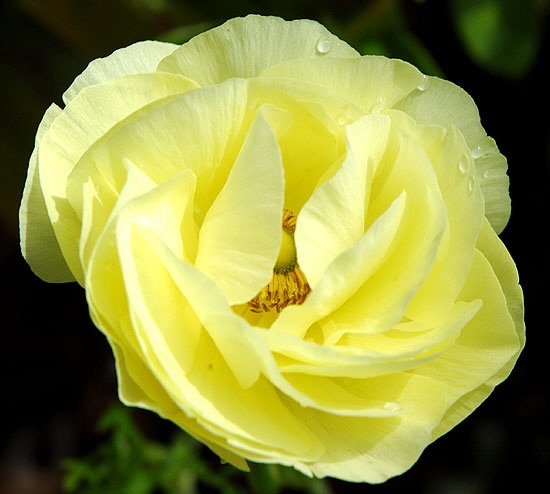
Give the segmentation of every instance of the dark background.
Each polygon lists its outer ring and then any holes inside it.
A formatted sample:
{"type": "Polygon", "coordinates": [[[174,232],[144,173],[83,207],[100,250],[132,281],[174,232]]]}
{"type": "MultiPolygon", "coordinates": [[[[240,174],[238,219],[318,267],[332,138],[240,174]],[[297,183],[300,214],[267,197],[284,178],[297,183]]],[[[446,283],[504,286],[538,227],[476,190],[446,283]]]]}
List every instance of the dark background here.
{"type": "MultiPolygon", "coordinates": [[[[347,0],[288,1],[190,2],[163,0],[122,0],[98,2],[19,0],[0,4],[0,95],[3,113],[0,122],[0,311],[2,351],[0,359],[2,422],[0,441],[0,494],[47,494],[61,492],[59,460],[87,454],[102,440],[94,425],[108,406],[117,400],[113,361],[107,341],[89,320],[83,289],[75,284],[48,285],[33,275],[22,258],[18,243],[17,211],[37,125],[51,100],[61,104],[61,94],[90,60],[141,39],[160,39],[181,42],[192,35],[237,15],[260,13],[319,20],[363,53],[382,53],[412,61],[427,73],[440,74],[467,90],[478,104],[484,127],[508,159],[512,201],[512,218],[502,237],[517,264],[526,302],[527,345],[511,375],[470,418],[430,446],[409,473],[376,487],[332,481],[335,492],[386,492],[481,494],[513,490],[544,489],[550,467],[550,433],[548,323],[548,267],[549,120],[547,26],[548,0],[529,2],[498,24],[505,48],[483,59],[466,43],[457,20],[457,1],[376,0],[359,2],[347,0]],[[524,30],[537,32],[525,42],[524,30]],[[535,47],[515,50],[534,40],[535,47]]],[[[170,436],[172,426],[148,412],[135,411],[136,420],[156,439],[170,436]]]]}

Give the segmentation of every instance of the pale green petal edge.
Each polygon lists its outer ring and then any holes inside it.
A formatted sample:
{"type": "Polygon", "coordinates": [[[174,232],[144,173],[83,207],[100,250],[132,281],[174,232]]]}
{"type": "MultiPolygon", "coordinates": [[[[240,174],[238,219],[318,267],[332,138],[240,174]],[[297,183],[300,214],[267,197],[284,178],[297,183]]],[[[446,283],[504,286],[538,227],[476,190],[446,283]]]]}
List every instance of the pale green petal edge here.
{"type": "Polygon", "coordinates": [[[434,431],[432,441],[446,433],[474,410],[491,394],[495,387],[506,379],[513,369],[525,345],[525,330],[523,292],[520,284],[517,270],[514,262],[505,246],[489,225],[485,223],[478,239],[477,247],[492,267],[494,273],[500,282],[507,305],[508,311],[515,326],[517,338],[517,350],[503,366],[488,380],[477,388],[467,393],[451,406],[440,424],[434,431]]]}
{"type": "Polygon", "coordinates": [[[458,128],[463,135],[474,159],[476,170],[476,179],[480,186],[485,200],[485,214],[494,230],[499,233],[503,230],[509,219],[511,212],[511,202],[509,192],[509,179],[507,175],[507,160],[499,151],[494,140],[488,136],[481,124],[477,106],[469,94],[462,88],[448,81],[433,77],[427,77],[421,89],[414,91],[398,103],[395,108],[403,111],[414,118],[418,123],[427,125],[434,124],[446,127],[452,125],[458,128]]]}
{"type": "Polygon", "coordinates": [[[45,281],[49,282],[58,283],[74,281],[74,277],[67,265],[54,232],[48,213],[42,192],[38,170],[38,150],[42,137],[52,123],[62,112],[61,108],[53,103],[46,111],[39,125],[35,142],[35,147],[31,155],[28,172],[19,213],[20,243],[23,256],[35,274],[45,281]]]}
{"type": "Polygon", "coordinates": [[[159,63],[158,70],[179,73],[191,78],[202,85],[215,84],[232,77],[250,78],[259,76],[265,68],[287,60],[306,59],[321,57],[360,57],[357,51],[331,33],[323,25],[311,20],[301,20],[286,21],[279,17],[269,16],[249,15],[241,18],[235,18],[190,40],[159,63]]]}
{"type": "Polygon", "coordinates": [[[155,72],[159,61],[174,51],[179,45],[163,42],[146,40],[148,41],[141,41],[115,51],[106,57],[93,60],[81,74],[76,78],[63,95],[63,101],[67,105],[83,88],[127,75],[155,72]]]}

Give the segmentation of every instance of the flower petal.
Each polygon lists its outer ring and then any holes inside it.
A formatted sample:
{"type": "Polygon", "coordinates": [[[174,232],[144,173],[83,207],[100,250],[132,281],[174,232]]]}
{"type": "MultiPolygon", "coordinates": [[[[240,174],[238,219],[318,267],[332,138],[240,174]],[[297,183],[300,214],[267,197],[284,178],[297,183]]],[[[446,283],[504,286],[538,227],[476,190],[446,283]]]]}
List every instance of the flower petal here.
{"type": "Polygon", "coordinates": [[[506,158],[499,152],[494,140],[488,137],[480,122],[478,110],[472,98],[461,88],[448,81],[430,77],[425,90],[421,91],[415,91],[398,103],[396,107],[411,116],[420,124],[436,124],[445,127],[452,125],[456,126],[464,136],[475,160],[476,172],[476,178],[481,188],[485,201],[485,214],[496,232],[500,233],[506,225],[510,216],[511,206],[508,189],[509,183],[506,158]]]}
{"type": "Polygon", "coordinates": [[[363,236],[370,188],[369,184],[374,173],[373,168],[377,166],[381,159],[386,147],[390,128],[390,120],[387,116],[377,115],[367,115],[346,127],[347,155],[340,169],[332,178],[317,188],[302,209],[298,218],[295,236],[299,263],[306,276],[311,287],[315,287],[330,263],[340,254],[355,244],[363,236]]]}
{"type": "MultiPolygon", "coordinates": [[[[38,162],[40,181],[49,215],[66,262],[77,280],[83,282],[82,268],[78,258],[78,242],[80,229],[79,218],[79,205],[75,213],[74,206],[67,201],[67,182],[69,177],[79,160],[89,147],[112,128],[141,108],[151,103],[161,101],[166,97],[185,92],[195,87],[194,83],[185,78],[166,74],[129,75],[128,76],[86,88],[77,95],[54,121],[44,135],[39,147],[38,162]]],[[[73,195],[80,198],[80,189],[73,195]]]]}
{"type": "Polygon", "coordinates": [[[307,20],[298,20],[287,22],[280,18],[251,15],[243,18],[234,18],[220,26],[199,35],[189,41],[159,63],[158,70],[182,74],[196,81],[203,86],[215,84],[234,77],[250,78],[258,76],[263,69],[284,60],[302,59],[322,57],[328,54],[325,50],[328,46],[330,57],[359,57],[358,53],[346,43],[335,36],[315,21],[307,20]],[[318,50],[319,43],[324,44],[318,50]]]}
{"type": "Polygon", "coordinates": [[[482,300],[483,306],[476,316],[465,327],[453,346],[437,359],[415,370],[417,374],[428,374],[441,381],[446,386],[450,408],[434,433],[434,439],[447,432],[478,406],[492,391],[494,387],[506,378],[515,364],[525,340],[521,289],[517,283],[517,275],[514,264],[500,240],[486,221],[482,230],[480,247],[487,252],[490,260],[495,263],[496,269],[491,266],[487,257],[477,250],[473,260],[472,266],[461,296],[463,300],[478,298],[482,300]],[[498,278],[496,273],[503,277],[503,284],[498,278]]]}
{"type": "Polygon", "coordinates": [[[41,186],[38,165],[38,148],[43,135],[61,112],[61,108],[53,103],[45,113],[37,131],[36,143],[29,162],[29,167],[19,214],[20,234],[22,254],[35,274],[47,282],[65,282],[74,281],[74,277],[69,269],[61,251],[51,223],[48,214],[41,186]]]}
{"type": "Polygon", "coordinates": [[[380,483],[391,477],[402,473],[411,467],[431,440],[431,432],[438,423],[445,410],[446,401],[445,390],[435,379],[403,373],[372,380],[356,381],[348,386],[350,391],[362,396],[394,396],[393,402],[388,402],[388,406],[397,408],[401,411],[391,417],[372,418],[339,416],[304,407],[293,406],[295,414],[315,432],[318,438],[325,447],[325,454],[313,464],[306,464],[302,466],[318,477],[330,476],[354,482],[380,483]]]}
{"type": "Polygon", "coordinates": [[[179,46],[175,44],[149,40],[135,43],[127,47],[116,50],[110,55],[106,57],[93,60],[81,74],[76,78],[63,95],[63,101],[67,104],[84,88],[99,83],[133,74],[145,74],[155,72],[157,66],[160,61],[174,51],[179,46]]]}
{"type": "Polygon", "coordinates": [[[282,215],[284,195],[284,181],[281,155],[274,133],[266,119],[259,113],[251,127],[239,154],[225,184],[205,216],[200,232],[197,255],[195,263],[196,267],[208,275],[224,292],[230,305],[244,303],[251,299],[271,280],[282,237],[282,215]]]}
{"type": "Polygon", "coordinates": [[[335,93],[344,96],[349,102],[367,112],[378,112],[387,108],[391,108],[417,88],[424,81],[424,76],[413,66],[400,60],[374,56],[364,56],[359,58],[296,60],[286,61],[276,65],[269,66],[262,72],[261,77],[295,79],[319,85],[329,89],[335,93]]]}

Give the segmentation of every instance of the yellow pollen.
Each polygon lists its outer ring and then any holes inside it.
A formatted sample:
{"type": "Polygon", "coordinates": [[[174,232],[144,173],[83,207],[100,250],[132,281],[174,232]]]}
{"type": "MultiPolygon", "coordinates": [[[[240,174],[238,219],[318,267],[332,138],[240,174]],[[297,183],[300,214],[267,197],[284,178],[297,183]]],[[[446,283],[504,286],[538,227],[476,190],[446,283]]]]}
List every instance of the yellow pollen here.
{"type": "Polygon", "coordinates": [[[294,234],[296,223],[296,219],[292,212],[286,209],[283,212],[283,232],[281,245],[278,257],[275,265],[272,279],[248,304],[253,312],[269,312],[273,311],[280,312],[289,305],[299,305],[304,303],[311,290],[304,274],[297,263],[297,257],[294,239],[294,234]]]}

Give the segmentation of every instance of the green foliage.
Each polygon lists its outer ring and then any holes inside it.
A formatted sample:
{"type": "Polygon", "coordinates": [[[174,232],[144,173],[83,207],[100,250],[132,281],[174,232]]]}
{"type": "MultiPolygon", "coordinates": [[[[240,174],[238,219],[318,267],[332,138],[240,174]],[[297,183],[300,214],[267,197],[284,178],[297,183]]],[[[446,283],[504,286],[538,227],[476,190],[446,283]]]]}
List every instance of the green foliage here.
{"type": "Polygon", "coordinates": [[[322,19],[330,29],[353,46],[363,55],[383,55],[389,57],[403,59],[413,64],[426,74],[440,76],[444,76],[441,69],[432,55],[416,34],[411,30],[408,24],[405,6],[405,2],[394,0],[371,0],[364,3],[363,7],[350,18],[338,20],[334,18],[322,19]]]}
{"type": "Polygon", "coordinates": [[[452,0],[451,5],[457,31],[471,58],[487,70],[505,78],[518,78],[524,76],[536,59],[542,37],[542,23],[545,16],[544,7],[544,2],[536,0],[452,0]]]}
{"type": "Polygon", "coordinates": [[[63,484],[65,492],[84,494],[199,494],[204,492],[226,494],[241,494],[245,492],[260,492],[264,494],[284,494],[290,492],[297,494],[331,494],[330,488],[325,481],[308,478],[293,469],[276,465],[251,464],[250,473],[242,472],[229,465],[223,465],[213,459],[198,442],[182,432],[177,433],[169,445],[151,441],[142,434],[132,419],[131,409],[116,404],[104,414],[98,425],[100,431],[108,435],[108,439],[86,457],[77,459],[67,459],[62,463],[66,472],[63,484]]]}

